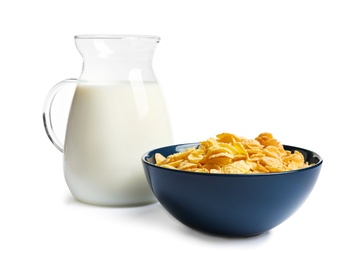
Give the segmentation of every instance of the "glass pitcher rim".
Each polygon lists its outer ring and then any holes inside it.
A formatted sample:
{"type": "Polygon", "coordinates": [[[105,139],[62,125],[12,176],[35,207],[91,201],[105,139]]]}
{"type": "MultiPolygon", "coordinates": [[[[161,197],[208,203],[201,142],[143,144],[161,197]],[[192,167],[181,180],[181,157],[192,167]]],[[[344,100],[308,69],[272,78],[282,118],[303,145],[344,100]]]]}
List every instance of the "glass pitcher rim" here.
{"type": "Polygon", "coordinates": [[[143,39],[154,40],[157,42],[161,41],[160,40],[160,37],[156,35],[150,35],[132,34],[81,34],[73,36],[76,39],[113,39],[117,40],[134,39],[143,39]]]}

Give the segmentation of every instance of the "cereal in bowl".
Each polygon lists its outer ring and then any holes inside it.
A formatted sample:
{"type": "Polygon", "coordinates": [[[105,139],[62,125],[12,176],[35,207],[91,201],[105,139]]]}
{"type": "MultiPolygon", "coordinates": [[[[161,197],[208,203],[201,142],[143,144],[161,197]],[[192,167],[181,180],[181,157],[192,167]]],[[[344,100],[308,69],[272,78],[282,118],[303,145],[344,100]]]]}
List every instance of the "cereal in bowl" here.
{"type": "Polygon", "coordinates": [[[254,139],[248,139],[229,133],[222,133],[213,138],[209,138],[208,140],[200,142],[198,147],[187,148],[185,151],[172,154],[166,157],[158,153],[155,154],[156,165],[163,167],[185,171],[209,173],[234,174],[244,174],[282,172],[304,168],[309,166],[308,162],[305,162],[303,155],[297,151],[292,152],[284,149],[283,145],[279,141],[275,139],[271,133],[261,133],[254,139]]]}

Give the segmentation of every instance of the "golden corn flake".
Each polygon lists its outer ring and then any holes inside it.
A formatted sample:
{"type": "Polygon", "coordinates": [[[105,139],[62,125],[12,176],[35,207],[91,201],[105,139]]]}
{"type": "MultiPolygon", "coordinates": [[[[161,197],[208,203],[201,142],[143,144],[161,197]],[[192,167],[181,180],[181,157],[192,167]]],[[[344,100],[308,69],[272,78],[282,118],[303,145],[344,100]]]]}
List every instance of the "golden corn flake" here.
{"type": "Polygon", "coordinates": [[[264,173],[280,172],[304,168],[309,166],[300,152],[296,151],[293,153],[284,149],[283,145],[279,141],[275,139],[271,133],[262,133],[254,139],[248,139],[228,133],[220,133],[214,138],[210,138],[206,141],[202,141],[198,147],[189,148],[184,151],[173,154],[166,157],[158,153],[155,154],[156,165],[167,168],[193,172],[235,174],[264,173]]]}
{"type": "Polygon", "coordinates": [[[162,163],[161,162],[165,161],[166,159],[162,154],[156,153],[155,156],[155,160],[158,165],[162,163]]]}

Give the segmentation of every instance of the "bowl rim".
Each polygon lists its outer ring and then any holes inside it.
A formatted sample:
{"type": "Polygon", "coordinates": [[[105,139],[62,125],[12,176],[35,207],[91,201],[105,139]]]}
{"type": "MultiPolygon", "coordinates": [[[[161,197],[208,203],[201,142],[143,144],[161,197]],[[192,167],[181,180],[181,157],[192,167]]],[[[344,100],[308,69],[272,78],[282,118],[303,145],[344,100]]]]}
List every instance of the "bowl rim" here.
{"type": "Polygon", "coordinates": [[[168,170],[177,174],[186,174],[206,176],[222,176],[227,177],[232,176],[237,177],[247,177],[254,176],[252,177],[263,176],[270,176],[281,175],[292,174],[305,171],[316,168],[321,166],[323,162],[323,158],[317,153],[311,150],[310,150],[296,146],[289,145],[283,144],[284,148],[286,147],[290,148],[294,150],[302,150],[311,153],[317,157],[319,161],[313,165],[308,167],[295,170],[285,171],[281,172],[263,173],[250,173],[246,174],[242,173],[207,173],[187,171],[168,168],[158,166],[146,160],[151,157],[150,154],[154,154],[156,150],[167,149],[165,148],[182,146],[187,148],[196,146],[200,144],[199,142],[192,142],[190,143],[185,143],[169,145],[161,147],[156,148],[149,151],[142,155],[141,159],[144,164],[160,169],[168,170]]]}

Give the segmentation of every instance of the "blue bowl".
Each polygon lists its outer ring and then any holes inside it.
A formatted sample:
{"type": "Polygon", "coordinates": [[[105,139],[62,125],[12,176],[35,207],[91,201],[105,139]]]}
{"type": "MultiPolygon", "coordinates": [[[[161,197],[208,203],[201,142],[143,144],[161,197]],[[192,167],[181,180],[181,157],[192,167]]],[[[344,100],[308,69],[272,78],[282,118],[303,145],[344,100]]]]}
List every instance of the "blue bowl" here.
{"type": "Polygon", "coordinates": [[[270,230],[285,221],[298,209],[310,194],[318,178],[323,161],[319,155],[311,151],[296,147],[284,145],[284,149],[292,151],[297,150],[303,154],[306,161],[314,165],[303,169],[278,173],[258,174],[221,174],[199,173],[176,170],[160,167],[155,165],[154,157],[155,153],[160,153],[165,156],[182,151],[189,147],[199,146],[198,142],[158,148],[147,153],[141,158],[148,182],[154,194],[163,207],[173,216],[182,223],[192,228],[203,232],[227,236],[254,236],[270,230]]]}

